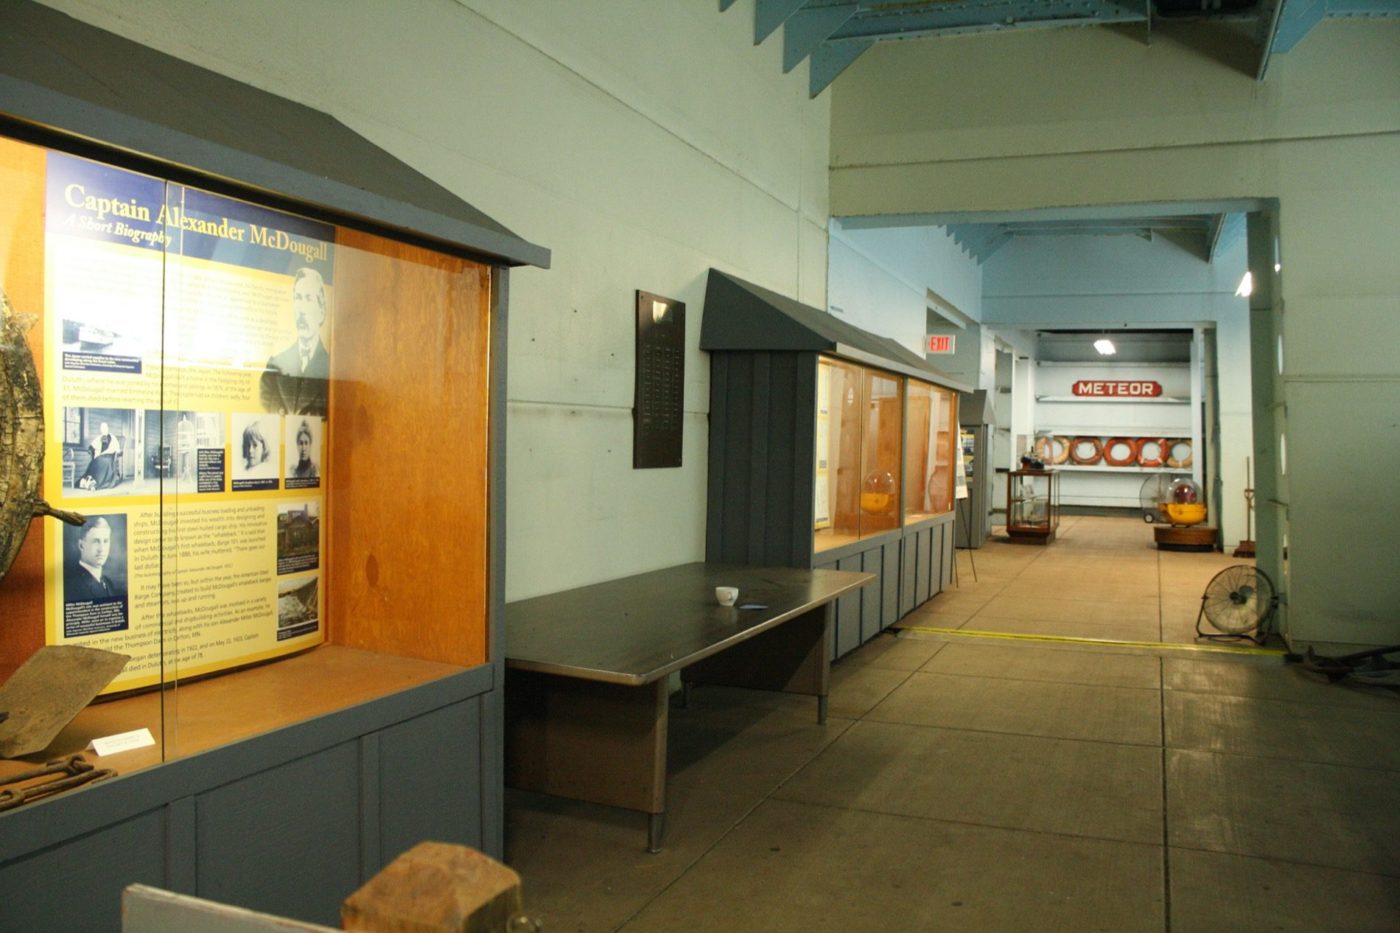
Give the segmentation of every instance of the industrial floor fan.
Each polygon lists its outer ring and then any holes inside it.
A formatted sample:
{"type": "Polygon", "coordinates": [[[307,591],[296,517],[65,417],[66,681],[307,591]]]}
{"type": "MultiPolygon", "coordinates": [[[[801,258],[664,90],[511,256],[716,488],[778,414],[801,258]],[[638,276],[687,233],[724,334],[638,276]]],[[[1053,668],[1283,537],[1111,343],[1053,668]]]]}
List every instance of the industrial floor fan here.
{"type": "Polygon", "coordinates": [[[1234,565],[1216,574],[1206,586],[1196,622],[1196,633],[1199,638],[1212,639],[1247,639],[1261,645],[1267,633],[1266,626],[1277,605],[1278,599],[1273,582],[1262,570],[1250,565],[1234,565]],[[1202,625],[1204,619],[1216,632],[1204,631],[1202,625]]]}

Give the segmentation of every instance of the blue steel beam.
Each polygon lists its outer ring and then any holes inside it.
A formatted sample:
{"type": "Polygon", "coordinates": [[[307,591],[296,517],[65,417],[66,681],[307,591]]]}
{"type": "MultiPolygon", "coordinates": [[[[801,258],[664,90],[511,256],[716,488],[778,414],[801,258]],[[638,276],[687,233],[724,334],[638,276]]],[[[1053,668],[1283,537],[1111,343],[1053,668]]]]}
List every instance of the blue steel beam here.
{"type": "Polygon", "coordinates": [[[990,258],[1005,245],[1010,242],[1012,238],[1009,233],[1002,233],[983,245],[977,258],[979,264],[983,263],[990,258]]]}
{"type": "Polygon", "coordinates": [[[1214,261],[1217,255],[1227,250],[1244,237],[1246,229],[1246,215],[1242,213],[1231,213],[1223,215],[1223,220],[1215,246],[1210,255],[1210,261],[1214,261]]]}
{"type": "Polygon", "coordinates": [[[1266,76],[1272,55],[1286,52],[1295,46],[1326,14],[1327,0],[1275,0],[1272,12],[1261,10],[1260,26],[1264,28],[1260,43],[1260,57],[1256,78],[1262,81],[1266,76]]]}
{"type": "Polygon", "coordinates": [[[874,39],[827,41],[820,44],[812,54],[809,66],[809,98],[814,99],[858,57],[876,43],[874,39]]]}
{"type": "Polygon", "coordinates": [[[815,51],[824,41],[832,37],[859,9],[857,4],[850,3],[830,6],[804,8],[791,15],[784,25],[784,51],[783,72],[788,73],[804,59],[815,51]]]}
{"type": "Polygon", "coordinates": [[[755,9],[754,45],[758,45],[781,26],[793,14],[807,4],[807,0],[756,0],[755,9]]]}
{"type": "Polygon", "coordinates": [[[1325,0],[1280,0],[1280,11],[1273,42],[1273,53],[1282,54],[1291,50],[1306,37],[1309,32],[1328,14],[1329,3],[1325,0]]]}
{"type": "Polygon", "coordinates": [[[1101,25],[1111,23],[1143,22],[1148,19],[1147,7],[1109,0],[1050,0],[1009,2],[1005,0],[990,2],[944,3],[897,8],[862,4],[860,13],[837,32],[833,38],[876,38],[889,39],[1066,25],[1101,25]]]}
{"type": "Polygon", "coordinates": [[[722,13],[731,7],[736,0],[719,0],[719,11],[722,13]]]}
{"type": "Polygon", "coordinates": [[[974,224],[950,225],[947,229],[957,245],[979,262],[987,255],[986,251],[989,247],[998,248],[1010,235],[1004,231],[999,224],[974,224]]]}

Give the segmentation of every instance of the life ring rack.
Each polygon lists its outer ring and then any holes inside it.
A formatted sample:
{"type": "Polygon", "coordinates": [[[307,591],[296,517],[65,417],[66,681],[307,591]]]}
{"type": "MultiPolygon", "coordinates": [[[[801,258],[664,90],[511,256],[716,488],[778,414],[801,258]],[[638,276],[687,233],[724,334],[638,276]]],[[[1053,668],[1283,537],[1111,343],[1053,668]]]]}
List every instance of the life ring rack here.
{"type": "Polygon", "coordinates": [[[1070,442],[1067,448],[1069,457],[1075,465],[1095,465],[1102,459],[1103,449],[1100,438],[1093,436],[1076,436],[1070,442]],[[1091,445],[1091,451],[1087,454],[1081,454],[1080,449],[1082,444],[1091,445]]]}
{"type": "Polygon", "coordinates": [[[1102,446],[1103,456],[1103,462],[1111,466],[1119,467],[1132,465],[1136,463],[1139,452],[1140,440],[1136,438],[1124,437],[1113,437],[1104,442],[1102,446]],[[1113,454],[1114,449],[1119,446],[1126,446],[1129,452],[1126,457],[1118,457],[1113,454]]]}

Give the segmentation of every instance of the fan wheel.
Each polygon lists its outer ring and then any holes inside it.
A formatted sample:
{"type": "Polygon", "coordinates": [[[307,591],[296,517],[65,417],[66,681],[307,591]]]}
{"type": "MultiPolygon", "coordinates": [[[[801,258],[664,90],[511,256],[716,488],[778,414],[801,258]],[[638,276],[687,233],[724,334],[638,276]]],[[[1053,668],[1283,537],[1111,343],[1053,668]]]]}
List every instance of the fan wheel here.
{"type": "Polygon", "coordinates": [[[1257,642],[1277,603],[1276,591],[1270,578],[1261,570],[1251,565],[1235,565],[1222,570],[1211,579],[1202,595],[1202,602],[1196,625],[1197,636],[1205,638],[1249,638],[1257,642]],[[1215,634],[1202,631],[1202,618],[1217,630],[1215,634]]]}

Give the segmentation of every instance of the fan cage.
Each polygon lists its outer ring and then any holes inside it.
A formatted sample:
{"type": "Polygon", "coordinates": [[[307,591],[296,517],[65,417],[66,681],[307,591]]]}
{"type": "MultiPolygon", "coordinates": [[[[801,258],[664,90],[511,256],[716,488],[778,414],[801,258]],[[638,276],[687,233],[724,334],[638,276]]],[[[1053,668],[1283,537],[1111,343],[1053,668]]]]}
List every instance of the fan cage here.
{"type": "Polygon", "coordinates": [[[1197,638],[1216,639],[1248,639],[1260,644],[1268,634],[1267,625],[1277,605],[1277,593],[1272,581],[1265,572],[1251,565],[1236,565],[1224,569],[1215,575],[1205,588],[1196,624],[1197,638]],[[1203,620],[1215,629],[1214,633],[1204,631],[1202,627],[1203,620]]]}

